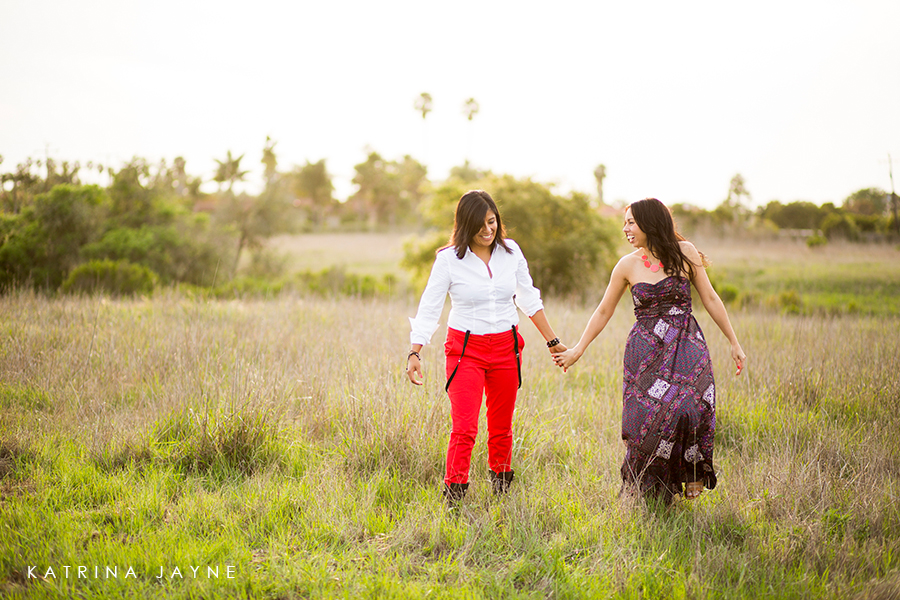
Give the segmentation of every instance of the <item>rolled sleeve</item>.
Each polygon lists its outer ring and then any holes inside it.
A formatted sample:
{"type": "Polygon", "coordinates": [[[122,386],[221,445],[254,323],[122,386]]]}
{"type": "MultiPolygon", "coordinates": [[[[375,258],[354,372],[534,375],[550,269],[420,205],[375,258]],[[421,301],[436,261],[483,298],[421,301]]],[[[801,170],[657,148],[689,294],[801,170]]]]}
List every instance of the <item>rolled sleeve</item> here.
{"type": "Polygon", "coordinates": [[[444,304],[450,286],[450,275],[449,264],[444,253],[439,253],[435,260],[425,289],[419,303],[416,316],[409,319],[411,327],[410,344],[420,344],[424,346],[430,342],[431,338],[438,327],[444,304]]]}
{"type": "Polygon", "coordinates": [[[517,256],[516,277],[517,283],[515,301],[516,305],[530,318],[537,312],[543,309],[543,304],[541,299],[540,290],[534,286],[532,278],[530,274],[527,262],[520,248],[516,243],[515,248],[517,256]]]}

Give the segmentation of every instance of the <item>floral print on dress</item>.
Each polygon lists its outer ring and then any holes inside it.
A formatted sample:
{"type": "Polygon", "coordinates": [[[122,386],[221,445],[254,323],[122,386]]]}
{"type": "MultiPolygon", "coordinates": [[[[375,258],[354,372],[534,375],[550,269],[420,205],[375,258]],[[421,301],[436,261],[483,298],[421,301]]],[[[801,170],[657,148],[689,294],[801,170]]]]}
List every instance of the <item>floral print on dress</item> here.
{"type": "Polygon", "coordinates": [[[699,449],[699,445],[694,444],[685,451],[684,457],[686,461],[690,463],[695,464],[703,460],[703,456],[699,449]]]}
{"type": "Polygon", "coordinates": [[[669,459],[671,455],[672,450],[674,446],[674,443],[663,440],[661,440],[657,449],[656,455],[664,459],[669,459]]]}
{"type": "Polygon", "coordinates": [[[692,314],[690,281],[682,277],[669,277],[655,284],[637,283],[631,289],[636,320],[625,346],[623,388],[622,437],[626,444],[626,455],[622,465],[622,476],[625,482],[635,484],[643,491],[650,490],[668,499],[681,491],[684,482],[700,480],[710,489],[716,486],[716,476],[713,464],[715,421],[715,388],[711,360],[704,336],[692,314]]]}
{"type": "Polygon", "coordinates": [[[653,385],[648,391],[647,393],[654,398],[659,399],[663,397],[666,392],[670,388],[670,384],[658,378],[653,385]]]}

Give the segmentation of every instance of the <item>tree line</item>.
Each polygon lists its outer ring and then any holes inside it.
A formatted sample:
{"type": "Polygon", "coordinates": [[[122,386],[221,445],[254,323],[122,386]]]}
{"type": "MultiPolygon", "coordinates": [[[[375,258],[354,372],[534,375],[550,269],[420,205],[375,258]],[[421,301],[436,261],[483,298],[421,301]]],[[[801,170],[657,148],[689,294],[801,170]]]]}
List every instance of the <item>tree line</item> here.
{"type": "MultiPolygon", "coordinates": [[[[284,274],[265,266],[265,240],[274,234],[323,230],[429,230],[421,244],[409,249],[403,264],[417,277],[421,269],[415,254],[430,253],[446,240],[453,219],[452,208],[459,196],[468,188],[482,185],[500,196],[522,246],[528,248],[537,282],[546,281],[549,289],[568,291],[578,288],[577,268],[599,266],[607,257],[615,235],[584,194],[557,195],[544,184],[477,169],[467,162],[453,169],[445,182],[430,182],[426,167],[408,155],[394,161],[372,151],[354,169],[354,193],[343,202],[337,200],[325,159],[281,169],[273,140],[267,139],[259,159],[264,167],[262,191],[255,195],[236,191],[236,185],[246,179],[245,156],[230,153],[216,161],[215,192],[203,192],[204,179],[189,173],[184,158],[154,163],[137,157],[118,167],[29,159],[0,175],[0,291],[30,288],[52,293],[100,291],[117,294],[148,293],[158,286],[178,285],[211,288],[226,285],[249,290],[240,268],[242,256],[250,255],[248,274],[270,279],[284,274]],[[106,186],[82,181],[106,176],[106,186]],[[584,244],[571,243],[574,235],[584,235],[584,244]],[[569,224],[556,232],[552,223],[569,224]]],[[[308,275],[304,289],[377,290],[380,284],[350,278],[347,274],[330,272],[308,275]]]]}
{"type": "Polygon", "coordinates": [[[683,232],[723,237],[760,237],[789,236],[804,239],[811,246],[819,245],[835,240],[862,241],[875,242],[900,238],[900,221],[896,215],[900,206],[897,195],[878,188],[866,188],[855,191],[845,198],[839,206],[829,202],[821,205],[801,200],[786,203],[776,200],[754,209],[750,202],[751,198],[743,178],[738,173],[731,180],[727,197],[714,209],[706,210],[687,204],[674,204],[672,211],[683,232]]]}
{"type": "MultiPolygon", "coordinates": [[[[354,169],[354,193],[345,201],[337,201],[325,158],[284,169],[279,166],[275,141],[267,138],[261,154],[264,184],[260,194],[237,193],[234,186],[248,177],[244,155],[225,154],[211,179],[217,190],[202,192],[203,178],[189,173],[184,158],[153,163],[138,157],[118,166],[29,159],[0,175],[0,291],[29,287],[43,291],[145,293],[161,285],[183,285],[212,288],[251,276],[273,279],[285,275],[265,264],[264,240],[279,233],[390,228],[420,231],[422,237],[406,246],[403,264],[418,284],[425,279],[436,249],[446,243],[456,201],[467,188],[487,188],[499,201],[510,230],[528,256],[537,285],[551,292],[581,293],[598,282],[584,273],[597,273],[602,279],[614,258],[621,211],[603,204],[604,165],[597,166],[597,196],[574,192],[562,195],[542,183],[476,168],[467,161],[452,169],[446,181],[430,181],[426,167],[408,155],[394,161],[372,151],[354,169]],[[107,185],[85,184],[81,179],[87,171],[94,180],[106,176],[107,185]],[[248,273],[238,272],[242,257],[250,256],[248,273]]],[[[678,203],[671,208],[683,232],[725,236],[774,234],[784,230],[801,233],[812,245],[840,237],[852,240],[880,239],[894,235],[896,200],[880,189],[868,188],[853,193],[839,206],[798,201],[785,204],[775,201],[753,210],[743,177],[735,174],[723,203],[710,211],[678,203]]],[[[329,285],[343,289],[376,289],[378,285],[347,280],[347,275],[330,273],[306,284],[307,289],[329,285]]]]}

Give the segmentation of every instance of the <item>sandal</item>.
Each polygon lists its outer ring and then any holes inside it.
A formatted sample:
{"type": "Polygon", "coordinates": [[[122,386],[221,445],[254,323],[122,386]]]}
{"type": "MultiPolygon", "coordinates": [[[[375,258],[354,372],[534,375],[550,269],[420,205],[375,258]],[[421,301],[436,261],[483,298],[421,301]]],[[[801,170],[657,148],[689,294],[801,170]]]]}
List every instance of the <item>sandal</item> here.
{"type": "Polygon", "coordinates": [[[685,497],[690,500],[696,499],[700,495],[704,488],[703,481],[695,481],[691,482],[685,482],[685,497]]]}

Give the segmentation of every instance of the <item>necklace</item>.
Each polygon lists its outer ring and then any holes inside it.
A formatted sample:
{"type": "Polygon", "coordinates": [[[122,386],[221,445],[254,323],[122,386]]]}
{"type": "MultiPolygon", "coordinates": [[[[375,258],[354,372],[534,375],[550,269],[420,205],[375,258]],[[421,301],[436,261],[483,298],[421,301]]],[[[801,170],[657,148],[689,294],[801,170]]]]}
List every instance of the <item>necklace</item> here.
{"type": "Polygon", "coordinates": [[[659,271],[663,266],[661,261],[656,265],[652,265],[646,253],[641,256],[645,267],[650,269],[654,273],[659,271]]]}

